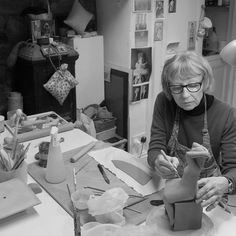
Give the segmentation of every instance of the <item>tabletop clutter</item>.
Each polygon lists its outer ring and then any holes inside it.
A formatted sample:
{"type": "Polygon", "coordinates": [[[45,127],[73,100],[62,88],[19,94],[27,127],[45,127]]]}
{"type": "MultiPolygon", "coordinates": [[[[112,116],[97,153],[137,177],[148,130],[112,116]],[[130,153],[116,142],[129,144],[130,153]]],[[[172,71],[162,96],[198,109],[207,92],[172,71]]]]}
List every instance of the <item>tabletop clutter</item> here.
{"type": "MultiPolygon", "coordinates": [[[[199,147],[193,146],[187,157],[189,162],[189,166],[187,166],[182,177],[178,176],[170,181],[167,181],[164,190],[160,190],[160,199],[149,199],[150,194],[146,196],[137,192],[137,194],[131,194],[118,185],[114,186],[110,178],[110,172],[107,177],[108,169],[102,162],[94,165],[103,182],[107,187],[103,189],[98,187],[94,183],[94,187],[88,186],[83,188],[80,186],[82,170],[85,170],[91,164],[90,160],[84,161],[80,168],[70,167],[71,173],[67,173],[68,169],[65,165],[65,161],[59,144],[65,140],[58,138],[59,128],[53,124],[50,128],[50,136],[51,138],[49,142],[43,141],[38,145],[39,151],[35,157],[39,167],[44,170],[44,179],[48,185],[55,186],[63,183],[66,187],[70,198],[70,202],[73,213],[74,227],[74,235],[90,236],[97,235],[101,236],[118,235],[158,235],[158,231],[162,235],[210,235],[213,231],[213,224],[208,216],[204,214],[200,205],[195,203],[194,199],[196,188],[196,181],[199,177],[199,173],[204,161],[199,158],[200,153],[205,151],[199,147]],[[143,203],[148,200],[152,208],[146,219],[146,224],[137,225],[131,224],[127,224],[126,217],[123,210],[127,209],[131,211],[135,214],[142,214],[137,210],[133,209],[132,206],[143,203]],[[68,182],[68,176],[72,176],[73,184],[73,189],[68,182]],[[88,217],[81,222],[81,217],[86,210],[88,217]],[[183,180],[189,184],[187,188],[183,188],[182,184],[183,180]],[[127,202],[133,198],[138,199],[131,204],[127,202]],[[193,176],[189,177],[190,172],[196,174],[193,176]]],[[[30,143],[25,147],[18,139],[18,131],[25,128],[42,127],[42,117],[44,117],[43,121],[54,122],[48,116],[34,117],[35,123],[28,119],[21,109],[17,109],[11,121],[14,128],[12,132],[12,137],[6,138],[4,143],[0,147],[0,182],[5,182],[11,179],[17,178],[27,183],[27,166],[25,160],[30,143]]],[[[79,149],[69,160],[71,166],[77,162],[89,152],[95,148],[99,141],[94,141],[79,149]]],[[[127,163],[124,175],[129,175],[129,169],[138,170],[142,165],[133,167],[127,161],[127,163]]],[[[145,183],[142,180],[139,184],[144,186],[148,182],[154,181],[154,177],[150,176],[145,183]]],[[[125,159],[120,160],[111,160],[111,163],[124,162],[125,164],[125,159]]],[[[135,179],[135,174],[130,174],[129,178],[135,179]]],[[[115,155],[120,156],[119,152],[125,152],[121,150],[115,155]]],[[[144,176],[145,167],[142,171],[144,176]]],[[[114,174],[112,178],[117,178],[114,174]]],[[[108,146],[104,146],[105,150],[108,146]]]]}

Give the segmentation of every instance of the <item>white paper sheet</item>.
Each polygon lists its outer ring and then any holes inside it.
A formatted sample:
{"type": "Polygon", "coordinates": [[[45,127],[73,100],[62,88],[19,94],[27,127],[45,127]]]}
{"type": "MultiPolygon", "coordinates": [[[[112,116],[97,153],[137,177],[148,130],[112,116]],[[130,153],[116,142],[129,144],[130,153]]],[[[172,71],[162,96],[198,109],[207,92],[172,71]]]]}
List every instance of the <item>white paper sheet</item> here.
{"type": "Polygon", "coordinates": [[[120,179],[139,193],[145,196],[153,193],[156,192],[162,188],[164,184],[163,180],[155,178],[155,182],[153,178],[151,178],[151,179],[147,184],[143,185],[142,185],[129,175],[117,168],[116,168],[112,162],[112,160],[120,160],[125,161],[141,169],[149,175],[152,176],[151,170],[147,164],[143,164],[139,159],[124,151],[113,147],[109,147],[104,149],[89,152],[88,154],[92,157],[98,162],[108,169],[113,173],[120,179]]]}

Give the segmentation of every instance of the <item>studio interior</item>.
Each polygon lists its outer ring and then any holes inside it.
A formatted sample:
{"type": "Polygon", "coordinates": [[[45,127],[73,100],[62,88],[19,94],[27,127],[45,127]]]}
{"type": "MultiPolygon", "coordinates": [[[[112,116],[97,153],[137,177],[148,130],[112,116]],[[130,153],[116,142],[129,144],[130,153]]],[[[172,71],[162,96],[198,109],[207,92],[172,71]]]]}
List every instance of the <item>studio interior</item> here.
{"type": "Polygon", "coordinates": [[[0,0],[0,195],[0,236],[25,235],[89,236],[174,235],[203,236],[236,235],[236,160],[236,92],[236,4],[234,0],[10,0],[0,0]],[[204,65],[192,61],[194,56],[189,56],[186,63],[191,69],[167,71],[181,56],[188,53],[201,57],[204,65]],[[175,148],[168,148],[175,131],[178,146],[183,139],[189,147],[183,152],[184,160],[175,153],[175,148]],[[209,168],[210,158],[217,159],[214,163],[220,174],[203,175],[209,168]],[[205,134],[209,127],[209,148],[204,146],[205,134]],[[202,202],[198,203],[199,195],[211,187],[202,202]],[[193,113],[201,104],[203,109],[201,115],[193,113]],[[190,77],[182,79],[177,74],[191,73],[190,77]],[[197,133],[204,136],[202,146],[197,133]],[[205,129],[197,125],[200,119],[205,129]],[[167,169],[172,175],[167,176],[167,169]],[[212,109],[218,109],[215,114],[212,109]]]}

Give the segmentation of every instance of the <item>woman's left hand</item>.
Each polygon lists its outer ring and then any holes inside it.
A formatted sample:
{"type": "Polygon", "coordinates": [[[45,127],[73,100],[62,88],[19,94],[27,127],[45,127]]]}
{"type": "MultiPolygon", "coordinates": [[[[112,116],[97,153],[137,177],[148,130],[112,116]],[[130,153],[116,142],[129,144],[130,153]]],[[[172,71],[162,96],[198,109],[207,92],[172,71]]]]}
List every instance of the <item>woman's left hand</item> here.
{"type": "Polygon", "coordinates": [[[222,176],[218,176],[220,177],[213,177],[203,178],[198,181],[198,189],[196,197],[196,203],[201,203],[202,208],[203,207],[205,207],[210,206],[206,209],[209,210],[210,210],[217,206],[223,195],[223,194],[227,192],[228,188],[228,179],[222,176]]]}

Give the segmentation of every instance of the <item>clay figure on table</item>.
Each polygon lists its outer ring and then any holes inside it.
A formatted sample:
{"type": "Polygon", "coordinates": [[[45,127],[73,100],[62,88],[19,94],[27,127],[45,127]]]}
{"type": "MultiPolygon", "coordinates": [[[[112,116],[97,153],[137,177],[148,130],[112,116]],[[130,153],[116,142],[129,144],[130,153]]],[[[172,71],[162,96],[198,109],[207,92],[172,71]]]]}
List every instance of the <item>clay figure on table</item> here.
{"type": "Polygon", "coordinates": [[[165,179],[172,179],[177,177],[173,165],[182,178],[187,162],[186,153],[191,150],[193,143],[197,143],[203,146],[208,150],[210,157],[206,160],[200,172],[195,197],[195,202],[203,207],[208,211],[212,209],[218,205],[220,201],[227,201],[227,194],[236,194],[236,109],[209,94],[214,81],[212,70],[207,60],[193,51],[185,51],[176,54],[171,58],[166,61],[163,68],[161,81],[163,91],[158,94],[154,105],[153,118],[151,128],[151,135],[148,153],[148,163],[158,175],[165,179]],[[164,158],[161,150],[165,151],[166,155],[164,158]]]}
{"type": "Polygon", "coordinates": [[[149,72],[148,65],[145,54],[143,52],[139,52],[138,55],[138,60],[135,64],[134,75],[134,79],[133,83],[135,84],[139,84],[140,83],[145,82],[149,72]]]}
{"type": "Polygon", "coordinates": [[[163,195],[163,198],[167,215],[170,222],[171,228],[175,230],[182,230],[197,229],[201,227],[202,221],[202,207],[195,202],[195,198],[197,190],[197,182],[204,164],[207,159],[211,158],[209,153],[207,149],[203,146],[197,143],[193,143],[191,151],[186,152],[186,166],[184,170],[182,178],[175,178],[167,180],[163,195]],[[194,215],[191,210],[194,209],[194,215]]]}

